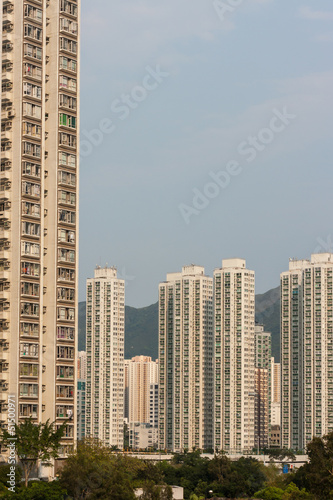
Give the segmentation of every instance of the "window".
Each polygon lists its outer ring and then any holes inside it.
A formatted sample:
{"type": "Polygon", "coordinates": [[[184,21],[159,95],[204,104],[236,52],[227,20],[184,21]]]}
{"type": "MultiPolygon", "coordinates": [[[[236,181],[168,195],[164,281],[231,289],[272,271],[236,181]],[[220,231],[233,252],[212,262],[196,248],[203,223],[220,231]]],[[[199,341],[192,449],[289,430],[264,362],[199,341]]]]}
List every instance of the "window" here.
{"type": "Polygon", "coordinates": [[[42,22],[43,16],[42,10],[28,4],[25,4],[24,9],[24,13],[25,17],[27,17],[33,19],[38,22],[42,22]]]}
{"type": "Polygon", "coordinates": [[[60,165],[64,165],[72,167],[76,167],[76,156],[68,153],[63,152],[59,152],[59,161],[60,165]]]}
{"type": "Polygon", "coordinates": [[[77,80],[71,77],[63,76],[65,75],[60,75],[60,87],[63,88],[67,89],[71,91],[76,92],[77,88],[77,80]]]}
{"type": "Polygon", "coordinates": [[[58,217],[59,222],[63,222],[69,224],[75,224],[75,220],[76,216],[75,212],[70,211],[66,210],[59,210],[59,219],[58,217]]]}
{"type": "Polygon", "coordinates": [[[21,255],[28,255],[34,257],[39,257],[40,255],[40,245],[36,243],[22,241],[21,246],[21,255]]]}
{"type": "Polygon", "coordinates": [[[75,232],[70,230],[60,229],[58,231],[58,241],[60,242],[75,243],[75,232]]]}
{"type": "Polygon", "coordinates": [[[57,296],[58,300],[74,301],[75,299],[75,290],[72,288],[58,287],[57,292],[57,296]]]}
{"type": "Polygon", "coordinates": [[[60,93],[59,101],[59,105],[62,107],[64,107],[70,109],[74,111],[77,109],[77,99],[74,97],[72,97],[62,93],[60,93]]]}
{"type": "Polygon", "coordinates": [[[59,190],[59,203],[64,204],[75,205],[76,203],[76,195],[75,193],[61,190],[60,192],[59,190]]]}
{"type": "Polygon", "coordinates": [[[74,263],[75,261],[75,252],[76,251],[67,249],[59,248],[58,251],[58,260],[61,262],[65,262],[74,263]]]}
{"type": "Polygon", "coordinates": [[[39,119],[41,119],[41,106],[25,102],[23,102],[23,113],[24,115],[33,117],[39,119]]]}
{"type": "Polygon", "coordinates": [[[38,375],[38,368],[39,368],[37,364],[25,363],[20,363],[20,376],[23,377],[37,377],[38,375]]]}
{"type": "Polygon", "coordinates": [[[28,302],[22,302],[21,305],[21,313],[22,315],[35,316],[35,317],[39,316],[39,304],[28,302]]]}
{"type": "Polygon", "coordinates": [[[23,235],[27,235],[39,237],[40,235],[40,224],[28,222],[23,221],[25,222],[22,222],[22,233],[23,235]]]}
{"type": "Polygon", "coordinates": [[[77,5],[74,3],[67,0],[61,0],[60,5],[60,11],[63,12],[64,12],[73,16],[77,16],[77,5]]]}
{"type": "Polygon", "coordinates": [[[76,73],[77,69],[77,61],[64,56],[60,56],[60,69],[62,69],[76,73]]]}
{"type": "Polygon", "coordinates": [[[40,184],[33,183],[31,182],[23,181],[22,184],[22,194],[24,195],[28,195],[38,197],[40,197],[40,184]]]}
{"type": "Polygon", "coordinates": [[[40,287],[38,283],[22,282],[21,285],[21,294],[23,295],[27,295],[37,297],[39,297],[39,291],[40,287]]]}
{"type": "Polygon", "coordinates": [[[74,340],[74,328],[70,327],[57,326],[57,339],[64,340],[74,340]]]}
{"type": "MultiPolygon", "coordinates": [[[[59,183],[64,184],[66,184],[71,186],[75,186],[76,184],[76,175],[65,171],[59,171],[59,183]]],[[[64,195],[61,195],[61,198],[59,195],[59,201],[62,203],[64,203],[62,196],[64,195]]],[[[74,203],[71,202],[70,204],[74,204],[75,206],[75,197],[74,199],[74,203]]],[[[76,196],[75,193],[70,193],[74,195],[74,197],[76,196]]]]}
{"type": "Polygon", "coordinates": [[[66,18],[60,17],[60,29],[61,31],[65,31],[74,35],[77,35],[78,31],[78,23],[72,20],[70,20],[66,18]]]}
{"type": "Polygon", "coordinates": [[[33,123],[24,121],[23,124],[23,134],[31,136],[37,138],[41,138],[41,126],[33,123]]]}
{"type": "Polygon", "coordinates": [[[32,276],[39,277],[40,275],[40,264],[38,263],[23,261],[21,264],[21,275],[28,276],[32,276]]]}
{"type": "Polygon", "coordinates": [[[60,133],[59,136],[59,141],[60,145],[70,147],[75,148],[77,143],[76,140],[76,136],[75,136],[71,134],[64,133],[60,133]]]}
{"type": "Polygon", "coordinates": [[[30,24],[25,23],[24,26],[24,36],[27,37],[32,38],[39,41],[42,41],[42,29],[38,27],[34,26],[30,24]]]}
{"type": "Polygon", "coordinates": [[[59,117],[60,119],[60,126],[64,126],[76,129],[76,117],[71,115],[66,115],[68,114],[61,113],[59,117]]]}
{"type": "Polygon", "coordinates": [[[38,66],[28,63],[24,63],[24,74],[25,76],[34,78],[38,80],[41,80],[42,78],[42,68],[38,66]]]}
{"type": "Polygon", "coordinates": [[[23,174],[31,176],[40,178],[40,173],[41,169],[40,165],[34,163],[28,162],[23,162],[23,174]]]}
{"type": "Polygon", "coordinates": [[[38,337],[39,335],[39,325],[35,323],[30,323],[22,322],[24,323],[20,323],[20,332],[21,336],[27,336],[38,337]]]}
{"type": "Polygon", "coordinates": [[[36,158],[40,158],[41,156],[41,146],[37,144],[32,143],[25,141],[23,141],[23,154],[30,156],[32,156],[36,158]]]}
{"type": "Polygon", "coordinates": [[[24,82],[23,85],[23,95],[33,97],[37,99],[41,99],[42,93],[42,87],[30,83],[24,82]]]}
{"type": "Polygon", "coordinates": [[[38,396],[38,384],[19,384],[20,390],[20,396],[23,397],[32,397],[37,398],[38,396]]]}
{"type": "Polygon", "coordinates": [[[57,310],[57,316],[59,320],[73,321],[75,318],[75,309],[73,308],[62,307],[58,307],[57,310]]]}
{"type": "Polygon", "coordinates": [[[60,49],[75,54],[77,53],[77,42],[70,39],[64,37],[60,37],[60,49]]]}
{"type": "Polygon", "coordinates": [[[26,43],[24,45],[24,56],[36,59],[39,61],[43,60],[42,59],[42,49],[41,47],[26,43]]]}

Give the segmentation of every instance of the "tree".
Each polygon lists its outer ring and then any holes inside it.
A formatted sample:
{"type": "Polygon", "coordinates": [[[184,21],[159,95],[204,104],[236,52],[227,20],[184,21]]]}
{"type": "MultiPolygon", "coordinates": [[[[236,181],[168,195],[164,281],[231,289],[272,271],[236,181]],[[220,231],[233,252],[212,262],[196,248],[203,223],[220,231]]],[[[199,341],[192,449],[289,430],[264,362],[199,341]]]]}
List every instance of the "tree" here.
{"type": "Polygon", "coordinates": [[[307,453],[309,458],[309,462],[297,470],[292,479],[299,488],[305,488],[314,495],[314,497],[322,500],[326,500],[333,497],[333,432],[321,438],[315,436],[307,446],[307,453]]]}
{"type": "Polygon", "coordinates": [[[27,488],[18,488],[16,493],[11,493],[7,492],[7,494],[1,497],[7,500],[63,500],[67,497],[66,492],[56,480],[51,482],[31,482],[27,488]]]}
{"type": "Polygon", "coordinates": [[[282,500],[282,495],[283,497],[284,491],[280,488],[279,488],[272,486],[270,486],[266,488],[262,490],[261,490],[254,494],[254,498],[257,498],[263,500],[282,500]]]}
{"type": "Polygon", "coordinates": [[[68,421],[64,422],[58,429],[55,429],[54,423],[50,423],[48,419],[45,423],[35,424],[32,419],[31,417],[15,425],[13,432],[6,429],[2,431],[1,442],[4,445],[10,447],[15,443],[15,451],[21,463],[23,470],[25,482],[27,488],[29,475],[40,460],[45,465],[51,465],[51,459],[57,459],[61,441],[68,421]]]}
{"type": "Polygon", "coordinates": [[[76,451],[67,459],[65,464],[60,473],[60,483],[75,500],[88,498],[91,500],[97,499],[130,500],[135,500],[134,489],[133,482],[139,467],[141,467],[140,461],[131,458],[113,454],[110,449],[102,445],[98,440],[90,439],[86,439],[79,442],[76,451]]]}

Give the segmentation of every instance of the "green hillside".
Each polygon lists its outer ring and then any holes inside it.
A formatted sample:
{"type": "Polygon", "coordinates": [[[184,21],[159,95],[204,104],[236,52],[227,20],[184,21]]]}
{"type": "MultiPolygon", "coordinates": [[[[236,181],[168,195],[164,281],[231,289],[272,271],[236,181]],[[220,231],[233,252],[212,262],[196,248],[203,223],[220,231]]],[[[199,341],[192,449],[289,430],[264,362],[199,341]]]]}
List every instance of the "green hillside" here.
{"type": "MultiPolygon", "coordinates": [[[[137,355],[143,355],[150,356],[155,360],[158,356],[158,302],[149,306],[139,309],[128,306],[125,307],[125,358],[127,359],[137,355]]],[[[279,287],[262,294],[256,296],[256,322],[264,324],[266,331],[272,332],[272,354],[278,362],[280,359],[280,327],[279,323],[280,305],[279,287]]],[[[85,350],[85,316],[86,302],[79,302],[79,350],[85,350]]]]}

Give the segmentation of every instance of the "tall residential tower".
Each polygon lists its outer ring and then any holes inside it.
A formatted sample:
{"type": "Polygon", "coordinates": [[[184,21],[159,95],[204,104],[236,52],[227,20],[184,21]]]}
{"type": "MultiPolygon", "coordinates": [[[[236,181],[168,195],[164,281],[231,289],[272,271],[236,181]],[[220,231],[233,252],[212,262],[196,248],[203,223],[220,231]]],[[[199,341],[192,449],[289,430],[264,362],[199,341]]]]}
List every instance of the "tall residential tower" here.
{"type": "Polygon", "coordinates": [[[85,428],[86,436],[96,438],[102,441],[105,445],[123,448],[124,391],[124,331],[125,309],[125,284],[124,280],[117,278],[117,268],[104,268],[96,267],[94,278],[87,280],[86,344],[87,354],[86,412],[86,423],[85,428]]]}
{"type": "Polygon", "coordinates": [[[191,265],[183,267],[182,272],[168,274],[166,282],[160,283],[159,288],[159,439],[159,449],[168,449],[176,452],[195,447],[201,449],[211,449],[213,444],[212,436],[213,422],[213,307],[212,303],[213,291],[213,285],[212,278],[205,276],[203,267],[191,265]]]}
{"type": "Polygon", "coordinates": [[[2,21],[1,128],[0,212],[0,425],[6,425],[8,396],[15,399],[17,421],[31,416],[35,422],[56,421],[58,426],[69,416],[74,417],[68,424],[63,441],[62,454],[72,448],[76,438],[76,365],[75,360],[77,313],[78,229],[78,188],[79,82],[79,0],[1,0],[2,21]]]}
{"type": "Polygon", "coordinates": [[[214,270],[214,303],[215,325],[215,391],[214,448],[232,453],[252,450],[255,443],[254,434],[255,378],[255,284],[254,271],[247,270],[245,260],[239,259],[228,259],[222,261],[222,268],[214,270]]]}
{"type": "Polygon", "coordinates": [[[281,446],[295,450],[304,450],[307,444],[315,436],[320,437],[333,431],[333,274],[333,254],[329,253],[311,255],[311,260],[289,260],[289,271],[281,273],[281,400],[282,404],[281,413],[281,446]]]}

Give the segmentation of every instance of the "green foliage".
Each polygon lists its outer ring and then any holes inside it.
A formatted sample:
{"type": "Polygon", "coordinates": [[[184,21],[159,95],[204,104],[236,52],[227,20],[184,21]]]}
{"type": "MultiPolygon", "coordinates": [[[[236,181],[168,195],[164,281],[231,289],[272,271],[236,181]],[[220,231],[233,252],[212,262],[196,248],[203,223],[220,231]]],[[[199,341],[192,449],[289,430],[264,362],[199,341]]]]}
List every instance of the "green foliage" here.
{"type": "Polygon", "coordinates": [[[64,433],[67,421],[55,431],[54,423],[50,423],[48,419],[45,423],[35,424],[31,417],[15,425],[13,434],[6,429],[2,431],[1,440],[2,445],[10,446],[15,438],[15,450],[23,469],[25,481],[25,486],[27,486],[30,473],[36,466],[39,460],[47,466],[52,458],[57,458],[61,439],[64,433]]]}
{"type": "Polygon", "coordinates": [[[265,449],[265,453],[269,455],[270,459],[276,459],[281,461],[286,459],[292,462],[296,461],[296,457],[293,451],[289,449],[283,448],[284,449],[276,448],[268,448],[270,449],[265,449]]]}
{"type": "Polygon", "coordinates": [[[282,495],[283,497],[284,492],[281,488],[273,487],[275,486],[271,486],[261,490],[254,494],[254,498],[257,498],[263,500],[282,500],[282,495]]]}
{"type": "Polygon", "coordinates": [[[311,494],[307,492],[306,491],[305,489],[299,490],[299,489],[294,483],[290,483],[289,485],[283,494],[282,499],[283,500],[310,500],[313,498],[311,494]]]}
{"type": "MultiPolygon", "coordinates": [[[[10,465],[8,464],[2,464],[4,465],[0,465],[0,491],[7,491],[8,485],[8,481],[9,477],[8,475],[10,472],[10,465]]],[[[21,485],[22,471],[20,467],[16,465],[15,470],[15,484],[16,482],[15,488],[19,487],[21,485]]]]}
{"type": "Polygon", "coordinates": [[[115,500],[134,500],[135,498],[133,485],[131,483],[133,476],[133,468],[129,458],[112,454],[111,449],[103,446],[96,440],[85,440],[78,443],[77,451],[68,458],[60,474],[60,482],[67,490],[69,495],[75,499],[88,498],[92,500],[99,499],[113,498],[115,500]]]}
{"type": "Polygon", "coordinates": [[[307,451],[309,458],[309,462],[295,472],[292,481],[300,488],[305,488],[308,492],[312,493],[314,498],[320,500],[325,500],[332,498],[333,486],[333,433],[330,433],[322,438],[314,437],[307,447],[307,451]]]}
{"type": "Polygon", "coordinates": [[[66,497],[66,492],[57,481],[54,481],[49,483],[45,482],[30,482],[27,488],[23,487],[17,488],[15,493],[8,493],[4,496],[2,498],[10,500],[64,500],[66,497]]]}

